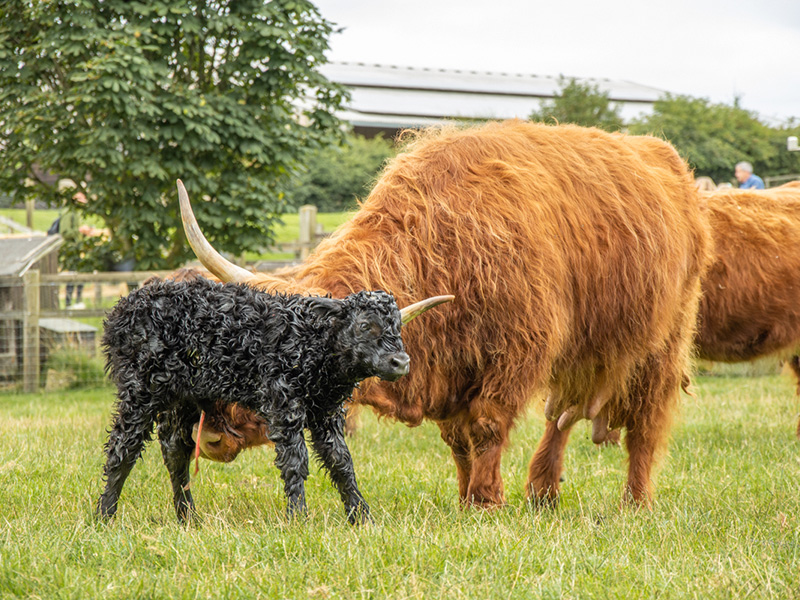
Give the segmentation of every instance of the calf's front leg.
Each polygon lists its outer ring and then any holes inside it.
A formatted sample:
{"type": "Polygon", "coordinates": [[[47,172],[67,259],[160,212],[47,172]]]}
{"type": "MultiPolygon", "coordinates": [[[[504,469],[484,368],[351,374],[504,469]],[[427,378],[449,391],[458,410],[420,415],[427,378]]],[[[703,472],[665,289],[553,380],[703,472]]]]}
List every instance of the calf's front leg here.
{"type": "Polygon", "coordinates": [[[284,484],[284,489],[287,500],[287,516],[291,519],[298,515],[307,514],[304,483],[308,476],[308,452],[304,441],[302,421],[293,423],[270,421],[268,437],[275,445],[276,456],[275,463],[281,473],[284,484]]]}
{"type": "Polygon", "coordinates": [[[158,421],[157,430],[164,463],[169,473],[173,492],[173,501],[178,520],[183,523],[187,521],[194,513],[194,505],[191,492],[189,488],[191,455],[194,448],[191,437],[192,423],[197,416],[181,419],[177,411],[171,411],[161,415],[158,421]]]}
{"type": "Polygon", "coordinates": [[[348,519],[351,524],[363,523],[371,521],[368,505],[359,490],[357,485],[353,462],[344,438],[344,416],[336,415],[329,418],[309,423],[313,446],[314,450],[327,470],[342,499],[348,519]]]}

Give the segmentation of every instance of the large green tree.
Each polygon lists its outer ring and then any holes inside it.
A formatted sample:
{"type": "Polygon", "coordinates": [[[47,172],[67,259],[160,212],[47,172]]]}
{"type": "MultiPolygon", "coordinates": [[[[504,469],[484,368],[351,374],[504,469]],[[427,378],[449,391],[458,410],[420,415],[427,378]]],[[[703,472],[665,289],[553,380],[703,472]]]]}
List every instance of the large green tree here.
{"type": "MultiPolygon", "coordinates": [[[[709,176],[717,182],[732,181],[735,163],[747,160],[753,164],[755,172],[762,176],[774,172],[774,164],[781,151],[775,131],[760,121],[755,114],[735,105],[715,104],[706,99],[683,96],[666,95],[655,103],[653,113],[628,125],[631,133],[656,135],[672,143],[695,170],[697,175],[709,176]]],[[[782,143],[785,149],[785,136],[782,143]]]]}
{"type": "Polygon", "coordinates": [[[6,0],[0,6],[0,192],[14,193],[17,199],[39,197],[57,205],[76,191],[60,191],[43,175],[49,173],[74,180],[90,200],[81,210],[102,217],[111,229],[119,251],[135,257],[140,268],[175,266],[190,256],[179,226],[175,188],[175,178],[182,178],[194,201],[199,222],[218,249],[235,253],[269,243],[274,218],[288,207],[283,188],[290,172],[310,151],[336,136],[339,124],[333,114],[345,98],[345,92],[318,73],[332,28],[311,3],[301,0],[155,0],[143,2],[120,0],[6,0]]]}
{"type": "Polygon", "coordinates": [[[582,83],[573,78],[569,79],[561,77],[559,81],[560,91],[554,95],[553,100],[542,102],[539,110],[533,112],[530,116],[530,120],[546,122],[570,123],[588,127],[593,126],[609,131],[619,131],[623,126],[623,121],[620,115],[620,105],[614,105],[610,102],[608,93],[601,91],[598,86],[587,83],[582,83]]]}

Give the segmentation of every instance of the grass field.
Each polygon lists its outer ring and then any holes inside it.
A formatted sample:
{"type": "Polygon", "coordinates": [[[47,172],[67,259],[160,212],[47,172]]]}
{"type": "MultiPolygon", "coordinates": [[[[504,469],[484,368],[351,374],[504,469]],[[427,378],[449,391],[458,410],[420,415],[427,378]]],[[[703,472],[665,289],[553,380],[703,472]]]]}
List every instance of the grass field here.
{"type": "Polygon", "coordinates": [[[204,462],[192,487],[202,521],[187,528],[177,525],[172,509],[167,475],[156,444],[151,444],[124,489],[117,518],[107,525],[94,522],[91,511],[101,488],[102,449],[114,394],[110,388],[36,395],[0,395],[0,597],[42,598],[624,598],[800,598],[800,443],[794,436],[798,404],[790,378],[784,375],[697,378],[697,398],[685,397],[668,452],[656,477],[657,496],[652,513],[619,508],[625,473],[625,452],[619,448],[598,449],[591,444],[585,421],[577,426],[567,451],[561,507],[538,513],[527,506],[522,492],[528,461],[544,426],[536,409],[517,426],[502,464],[509,506],[496,512],[464,511],[458,507],[454,467],[434,425],[411,429],[365,415],[363,428],[350,443],[361,488],[372,507],[376,524],[356,529],[348,525],[336,493],[316,467],[307,483],[308,519],[286,522],[281,482],[270,449],[251,450],[229,466],[204,462]]]}

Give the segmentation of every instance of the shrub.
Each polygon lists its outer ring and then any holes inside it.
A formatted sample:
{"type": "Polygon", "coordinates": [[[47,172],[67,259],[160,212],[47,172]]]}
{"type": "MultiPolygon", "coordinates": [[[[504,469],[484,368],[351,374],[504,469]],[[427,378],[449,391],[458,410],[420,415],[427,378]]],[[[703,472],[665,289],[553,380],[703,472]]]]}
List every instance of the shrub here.
{"type": "Polygon", "coordinates": [[[314,153],[307,163],[307,168],[297,177],[295,185],[287,192],[290,202],[297,207],[307,204],[315,205],[322,212],[339,212],[356,208],[357,199],[367,195],[379,171],[387,159],[393,156],[395,152],[391,142],[380,137],[369,139],[359,135],[348,135],[341,145],[330,146],[314,153]]]}

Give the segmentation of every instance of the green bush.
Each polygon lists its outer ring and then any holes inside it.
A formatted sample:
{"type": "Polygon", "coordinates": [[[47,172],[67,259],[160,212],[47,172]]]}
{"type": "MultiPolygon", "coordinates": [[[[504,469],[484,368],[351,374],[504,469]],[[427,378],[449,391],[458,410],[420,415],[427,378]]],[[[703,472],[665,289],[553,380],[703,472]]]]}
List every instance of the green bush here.
{"type": "Polygon", "coordinates": [[[596,127],[609,131],[617,131],[623,128],[623,120],[620,114],[621,108],[619,104],[611,104],[608,93],[600,91],[599,86],[579,83],[575,78],[569,79],[560,76],[559,80],[560,90],[554,97],[552,101],[543,101],[539,110],[532,113],[529,118],[533,121],[540,121],[546,123],[570,123],[588,127],[596,127]]]}
{"type": "Polygon", "coordinates": [[[287,192],[290,202],[297,207],[307,204],[315,205],[322,212],[340,212],[355,208],[359,199],[367,195],[378,173],[388,158],[392,157],[395,153],[391,142],[380,137],[369,139],[359,135],[348,135],[341,145],[333,145],[315,152],[308,161],[307,167],[298,177],[294,186],[287,192]]]}
{"type": "MultiPolygon", "coordinates": [[[[634,134],[651,134],[669,140],[696,171],[696,175],[709,176],[717,182],[734,182],[733,173],[735,163],[744,160],[751,162],[759,176],[777,175],[773,167],[779,155],[785,152],[785,136],[779,147],[775,131],[760,121],[756,114],[736,106],[710,103],[707,99],[666,95],[655,103],[653,113],[630,124],[630,132],[634,134]]],[[[791,168],[787,161],[786,168],[791,168]]]]}

